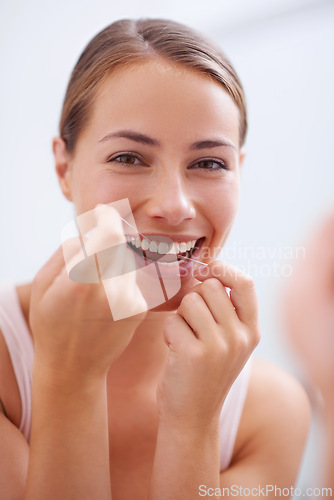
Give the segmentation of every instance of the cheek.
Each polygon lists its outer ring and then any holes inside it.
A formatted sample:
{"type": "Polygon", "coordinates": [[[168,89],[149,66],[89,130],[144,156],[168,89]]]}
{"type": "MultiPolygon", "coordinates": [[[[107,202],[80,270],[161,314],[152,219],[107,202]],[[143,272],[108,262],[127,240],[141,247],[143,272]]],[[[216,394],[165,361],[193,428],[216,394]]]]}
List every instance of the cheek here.
{"type": "Polygon", "coordinates": [[[210,211],[210,219],[217,235],[223,236],[226,232],[230,230],[237,212],[239,199],[239,185],[237,181],[224,186],[220,189],[213,190],[210,197],[210,203],[208,203],[208,208],[210,211]]]}
{"type": "Polygon", "coordinates": [[[139,195],[140,191],[135,183],[124,182],[124,177],[104,172],[95,173],[82,169],[79,173],[78,169],[76,175],[73,175],[72,182],[72,198],[76,209],[76,213],[80,214],[95,208],[97,204],[106,204],[123,199],[128,198],[132,205],[139,195]]]}
{"type": "Polygon", "coordinates": [[[237,212],[239,196],[239,184],[237,183],[228,186],[224,185],[223,189],[216,189],[211,193],[210,202],[208,205],[207,217],[211,224],[213,232],[212,237],[209,243],[209,248],[205,251],[207,252],[206,256],[212,261],[216,259],[220,253],[230,232],[237,212]]]}

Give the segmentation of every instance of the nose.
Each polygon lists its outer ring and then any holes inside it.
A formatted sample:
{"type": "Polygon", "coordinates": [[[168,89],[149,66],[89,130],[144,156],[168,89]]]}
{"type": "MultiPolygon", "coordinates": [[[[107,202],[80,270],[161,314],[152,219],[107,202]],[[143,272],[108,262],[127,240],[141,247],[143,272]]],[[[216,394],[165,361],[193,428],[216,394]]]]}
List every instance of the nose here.
{"type": "Polygon", "coordinates": [[[196,214],[195,208],[191,194],[185,185],[184,180],[175,174],[163,178],[157,179],[146,205],[146,212],[149,217],[154,218],[159,218],[167,224],[171,226],[177,226],[186,220],[193,219],[196,214]]]}

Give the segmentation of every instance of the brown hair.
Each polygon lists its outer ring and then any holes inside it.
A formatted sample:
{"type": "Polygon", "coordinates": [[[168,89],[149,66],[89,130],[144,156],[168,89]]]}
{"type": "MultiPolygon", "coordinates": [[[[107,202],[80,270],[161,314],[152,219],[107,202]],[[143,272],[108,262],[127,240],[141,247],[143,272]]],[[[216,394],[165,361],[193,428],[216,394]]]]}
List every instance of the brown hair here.
{"type": "Polygon", "coordinates": [[[247,128],[247,116],[245,99],[242,86],[236,73],[230,62],[216,45],[191,28],[176,22],[160,19],[142,19],[138,20],[120,20],[108,26],[96,35],[85,48],[72,72],[65,96],[59,127],[59,132],[65,143],[68,152],[73,152],[79,135],[87,124],[92,112],[96,91],[110,73],[122,65],[129,64],[159,56],[166,58],[171,61],[207,74],[223,85],[234,101],[240,113],[240,124],[239,129],[240,145],[244,144],[247,128]]]}

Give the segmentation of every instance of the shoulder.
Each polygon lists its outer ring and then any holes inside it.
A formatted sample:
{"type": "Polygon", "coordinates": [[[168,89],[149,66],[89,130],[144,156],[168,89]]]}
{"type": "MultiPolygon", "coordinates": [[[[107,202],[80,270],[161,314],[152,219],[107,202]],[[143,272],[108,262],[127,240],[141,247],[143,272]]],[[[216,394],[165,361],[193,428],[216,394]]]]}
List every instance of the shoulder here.
{"type": "Polygon", "coordinates": [[[254,359],[250,380],[248,395],[248,404],[254,413],[259,413],[259,404],[261,408],[261,414],[265,411],[274,418],[273,413],[279,408],[280,420],[284,420],[284,414],[291,417],[303,417],[308,422],[310,415],[310,408],[309,401],[304,388],[296,378],[276,365],[268,361],[260,359],[254,359]]]}
{"type": "Polygon", "coordinates": [[[286,477],[292,484],[296,478],[309,430],[311,413],[309,401],[305,391],[301,384],[291,375],[272,363],[264,360],[254,359],[250,379],[248,392],[240,424],[233,457],[234,462],[250,459],[260,464],[266,463],[270,456],[270,463],[268,467],[268,477],[277,480],[276,474],[279,469],[282,477],[286,477]]]}

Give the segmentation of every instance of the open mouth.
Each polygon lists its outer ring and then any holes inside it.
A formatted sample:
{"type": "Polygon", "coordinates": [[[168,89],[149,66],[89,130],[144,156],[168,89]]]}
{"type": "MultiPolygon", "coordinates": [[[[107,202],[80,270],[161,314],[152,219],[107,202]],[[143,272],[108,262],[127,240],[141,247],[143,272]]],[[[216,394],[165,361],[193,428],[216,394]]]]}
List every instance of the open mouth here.
{"type": "Polygon", "coordinates": [[[195,251],[199,249],[204,240],[204,236],[195,240],[180,242],[172,241],[170,238],[162,236],[147,236],[147,239],[143,238],[135,238],[131,236],[127,236],[127,242],[131,249],[136,252],[140,256],[152,261],[161,263],[172,264],[178,262],[187,262],[192,256],[195,251]]]}

